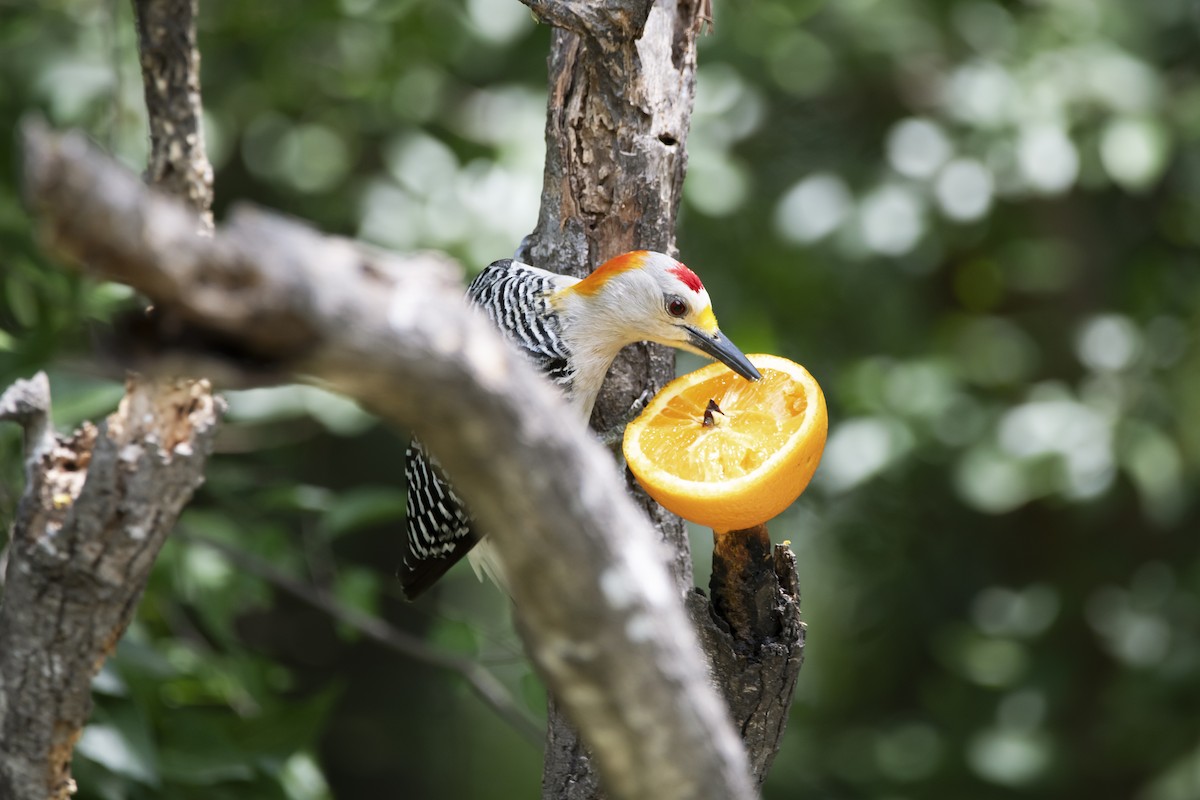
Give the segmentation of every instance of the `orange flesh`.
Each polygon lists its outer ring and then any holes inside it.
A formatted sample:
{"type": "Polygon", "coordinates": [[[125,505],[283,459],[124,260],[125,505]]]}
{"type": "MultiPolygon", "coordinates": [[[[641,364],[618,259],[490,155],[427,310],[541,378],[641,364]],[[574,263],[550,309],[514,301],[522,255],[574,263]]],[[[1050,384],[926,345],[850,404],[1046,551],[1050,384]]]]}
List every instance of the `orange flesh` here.
{"type": "Polygon", "coordinates": [[[704,482],[719,482],[740,478],[760,467],[771,455],[780,451],[803,424],[807,403],[803,387],[785,373],[777,370],[763,369],[763,380],[754,383],[738,379],[730,382],[728,375],[720,375],[692,386],[672,399],[640,434],[639,445],[646,458],[666,472],[685,480],[704,482]],[[714,400],[724,414],[714,413],[712,427],[703,426],[704,411],[710,399],[714,400]]]}

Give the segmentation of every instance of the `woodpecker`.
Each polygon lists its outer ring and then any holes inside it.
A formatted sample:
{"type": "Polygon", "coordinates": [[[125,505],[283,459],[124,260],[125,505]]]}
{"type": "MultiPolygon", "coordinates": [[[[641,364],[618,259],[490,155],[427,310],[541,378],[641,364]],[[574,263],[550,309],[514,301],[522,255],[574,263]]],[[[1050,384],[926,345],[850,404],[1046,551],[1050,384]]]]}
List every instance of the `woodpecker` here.
{"type": "MultiPolygon", "coordinates": [[[[612,258],[583,279],[560,275],[510,259],[496,261],[483,270],[468,287],[467,300],[484,310],[501,332],[556,386],[586,423],[611,364],[624,346],[642,341],[650,341],[716,358],[749,381],[762,377],[744,354],[720,331],[709,296],[698,276],[682,263],[660,252],[635,251],[612,258]]],[[[400,576],[403,592],[411,601],[433,584],[446,570],[470,551],[476,572],[484,571],[503,587],[503,574],[486,540],[477,535],[471,518],[435,460],[414,437],[407,453],[407,527],[400,576]]]]}

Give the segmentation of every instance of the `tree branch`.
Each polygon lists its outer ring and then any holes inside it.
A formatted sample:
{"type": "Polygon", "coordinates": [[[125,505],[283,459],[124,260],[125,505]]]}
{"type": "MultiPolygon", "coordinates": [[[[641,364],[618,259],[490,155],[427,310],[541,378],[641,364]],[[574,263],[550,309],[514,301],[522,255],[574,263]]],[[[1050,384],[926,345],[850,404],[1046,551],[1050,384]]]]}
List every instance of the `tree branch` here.
{"type": "Polygon", "coordinates": [[[176,538],[214,549],[240,570],[256,576],[295,598],[319,610],[393,652],[429,665],[457,673],[467,682],[478,697],[525,739],[533,743],[540,742],[543,734],[541,725],[519,706],[496,677],[477,661],[435,648],[420,639],[390,625],[386,621],[341,604],[326,592],[298,581],[265,561],[223,542],[182,529],[176,532],[176,538]]]}
{"type": "Polygon", "coordinates": [[[713,675],[728,704],[736,727],[741,731],[755,777],[761,786],[779,749],[788,718],[794,690],[803,661],[805,626],[801,619],[795,555],[786,545],[772,546],[765,524],[753,529],[714,534],[713,572],[710,582],[711,604],[697,591],[688,596],[687,604],[711,663],[713,675]]]}
{"type": "MultiPolygon", "coordinates": [[[[0,797],[13,800],[65,798],[75,790],[69,768],[72,750],[91,709],[90,682],[127,627],[156,556],[179,513],[201,481],[222,406],[203,382],[181,381],[155,388],[131,378],[119,409],[98,429],[87,423],[71,437],[43,439],[50,446],[29,453],[30,476],[14,523],[3,603],[0,607],[0,797]]],[[[24,422],[28,440],[36,441],[40,414],[4,414],[0,417],[24,422]]],[[[6,392],[0,407],[24,387],[18,385],[6,392]]],[[[38,401],[48,412],[48,390],[38,401]]]]}
{"type": "MultiPolygon", "coordinates": [[[[637,38],[595,33],[602,22],[588,24],[561,18],[553,34],[549,62],[545,171],[538,227],[522,246],[531,262],[581,277],[605,260],[626,251],[642,248],[673,252],[675,225],[686,162],[685,146],[694,94],[695,54],[690,28],[677,35],[678,19],[686,13],[687,1],[657,0],[650,7],[637,38]]],[[[627,348],[612,367],[593,413],[592,426],[601,431],[617,426],[643,391],[660,389],[674,376],[674,354],[657,344],[627,348]]],[[[542,790],[545,800],[597,797],[600,789],[588,753],[559,710],[553,693],[548,704],[548,731],[542,790]]],[[[677,593],[683,597],[692,587],[692,558],[683,523],[644,494],[630,478],[626,489],[650,518],[671,553],[677,593]]],[[[565,18],[572,6],[549,2],[565,18]]]]}
{"type": "Polygon", "coordinates": [[[39,372],[31,380],[18,380],[0,396],[0,421],[11,421],[21,425],[24,433],[25,443],[27,481],[32,482],[32,476],[42,455],[54,445],[54,433],[51,421],[51,405],[49,380],[44,372],[39,372]]]}
{"type": "Polygon", "coordinates": [[[206,151],[202,117],[200,86],[200,55],[196,43],[195,19],[199,0],[133,0],[142,75],[150,128],[151,148],[145,178],[146,182],[184,200],[199,215],[203,230],[212,230],[213,173],[206,151]]]}
{"type": "MultiPolygon", "coordinates": [[[[4,602],[0,612],[0,796],[16,800],[66,797],[75,790],[69,767],[74,746],[91,709],[90,682],[130,622],[156,556],[182,508],[200,483],[222,405],[204,381],[145,382],[130,378],[120,409],[99,430],[87,424],[70,440],[55,440],[50,432],[48,385],[40,375],[40,405],[33,414],[4,415],[25,423],[28,452],[26,484],[10,544],[4,602]]],[[[191,206],[190,227],[211,230],[212,171],[205,151],[200,101],[199,56],[195,43],[196,0],[134,0],[152,146],[145,180],[184,199],[191,206]]]]}
{"type": "Polygon", "coordinates": [[[641,34],[654,0],[608,0],[604,2],[593,2],[589,0],[521,0],[541,22],[594,39],[607,51],[615,50],[621,43],[636,40],[641,34]]]}
{"type": "Polygon", "coordinates": [[[667,571],[664,554],[642,515],[629,503],[607,452],[583,430],[556,393],[445,280],[446,271],[405,269],[432,257],[401,260],[319,235],[306,227],[261,212],[238,214],[232,226],[209,239],[185,235],[187,211],[147,192],[129,175],[73,137],[60,137],[26,126],[26,192],[49,246],[85,261],[92,272],[129,283],[157,300],[155,289],[173,294],[192,322],[220,330],[260,359],[272,360],[354,397],[389,420],[415,430],[435,453],[493,538],[510,574],[518,618],[533,662],[589,743],[606,786],[618,798],[744,798],[754,796],[745,755],[707,673],[699,646],[667,571]],[[262,317],[290,323],[287,330],[265,333],[262,317]]]}

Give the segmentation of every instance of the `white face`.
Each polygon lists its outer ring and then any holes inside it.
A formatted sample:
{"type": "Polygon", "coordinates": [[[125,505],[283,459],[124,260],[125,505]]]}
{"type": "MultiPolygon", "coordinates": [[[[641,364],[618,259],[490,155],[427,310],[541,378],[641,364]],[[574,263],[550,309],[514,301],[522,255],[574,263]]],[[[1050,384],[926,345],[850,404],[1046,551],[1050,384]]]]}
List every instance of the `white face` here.
{"type": "Polygon", "coordinates": [[[650,341],[717,359],[747,379],[758,380],[761,376],[744,354],[720,332],[708,294],[697,276],[682,264],[663,254],[638,251],[619,256],[603,264],[585,279],[571,284],[554,295],[552,302],[564,312],[564,334],[576,352],[590,354],[590,358],[581,358],[581,363],[601,365],[605,372],[619,350],[626,345],[642,341],[650,341]]]}
{"type": "Polygon", "coordinates": [[[673,258],[660,253],[640,251],[619,256],[602,265],[586,278],[559,292],[553,302],[570,311],[572,346],[606,352],[640,341],[649,341],[704,354],[693,345],[696,337],[714,339],[720,334],[708,294],[697,276],[673,258]]]}
{"type": "Polygon", "coordinates": [[[628,342],[651,341],[700,353],[690,343],[689,328],[710,335],[718,330],[708,293],[690,272],[681,273],[690,277],[688,282],[681,281],[678,262],[665,256],[652,254],[641,269],[629,270],[613,277],[604,287],[603,296],[598,298],[611,325],[622,330],[628,342]]]}
{"type": "Polygon", "coordinates": [[[656,320],[663,333],[668,339],[665,343],[696,351],[689,343],[688,328],[711,335],[719,329],[707,291],[702,286],[697,290],[671,273],[654,270],[650,272],[658,284],[660,299],[656,320]]]}

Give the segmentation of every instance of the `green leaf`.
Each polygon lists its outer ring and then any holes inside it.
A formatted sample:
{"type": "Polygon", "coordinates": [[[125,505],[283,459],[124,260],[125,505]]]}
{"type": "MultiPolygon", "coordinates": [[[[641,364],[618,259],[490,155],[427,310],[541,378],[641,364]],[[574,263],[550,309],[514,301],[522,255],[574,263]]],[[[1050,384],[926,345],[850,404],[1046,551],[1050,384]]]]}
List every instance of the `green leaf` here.
{"type": "Polygon", "coordinates": [[[59,430],[73,428],[85,420],[96,421],[115,410],[124,393],[124,385],[116,381],[98,379],[64,371],[53,369],[47,371],[50,379],[53,404],[53,419],[59,430]]]}
{"type": "Polygon", "coordinates": [[[134,703],[121,702],[106,706],[103,713],[96,714],[98,721],[86,726],[76,748],[77,754],[101,765],[112,772],[150,786],[158,786],[160,779],[157,749],[146,717],[134,703]]]}
{"type": "Polygon", "coordinates": [[[323,526],[331,536],[337,536],[371,526],[404,520],[406,505],[405,491],[398,487],[361,487],[339,493],[323,520],[323,526]]]}
{"type": "Polygon", "coordinates": [[[443,649],[466,655],[474,656],[478,651],[478,636],[476,631],[471,625],[457,620],[447,619],[440,619],[431,627],[428,637],[430,643],[443,649]]]}
{"type": "Polygon", "coordinates": [[[118,697],[128,696],[128,687],[111,661],[105,661],[101,669],[92,680],[92,690],[97,693],[118,697]]]}
{"type": "Polygon", "coordinates": [[[377,614],[380,589],[380,578],[376,573],[360,568],[349,567],[340,570],[335,586],[335,592],[338,600],[343,604],[371,615],[377,614]]]}

